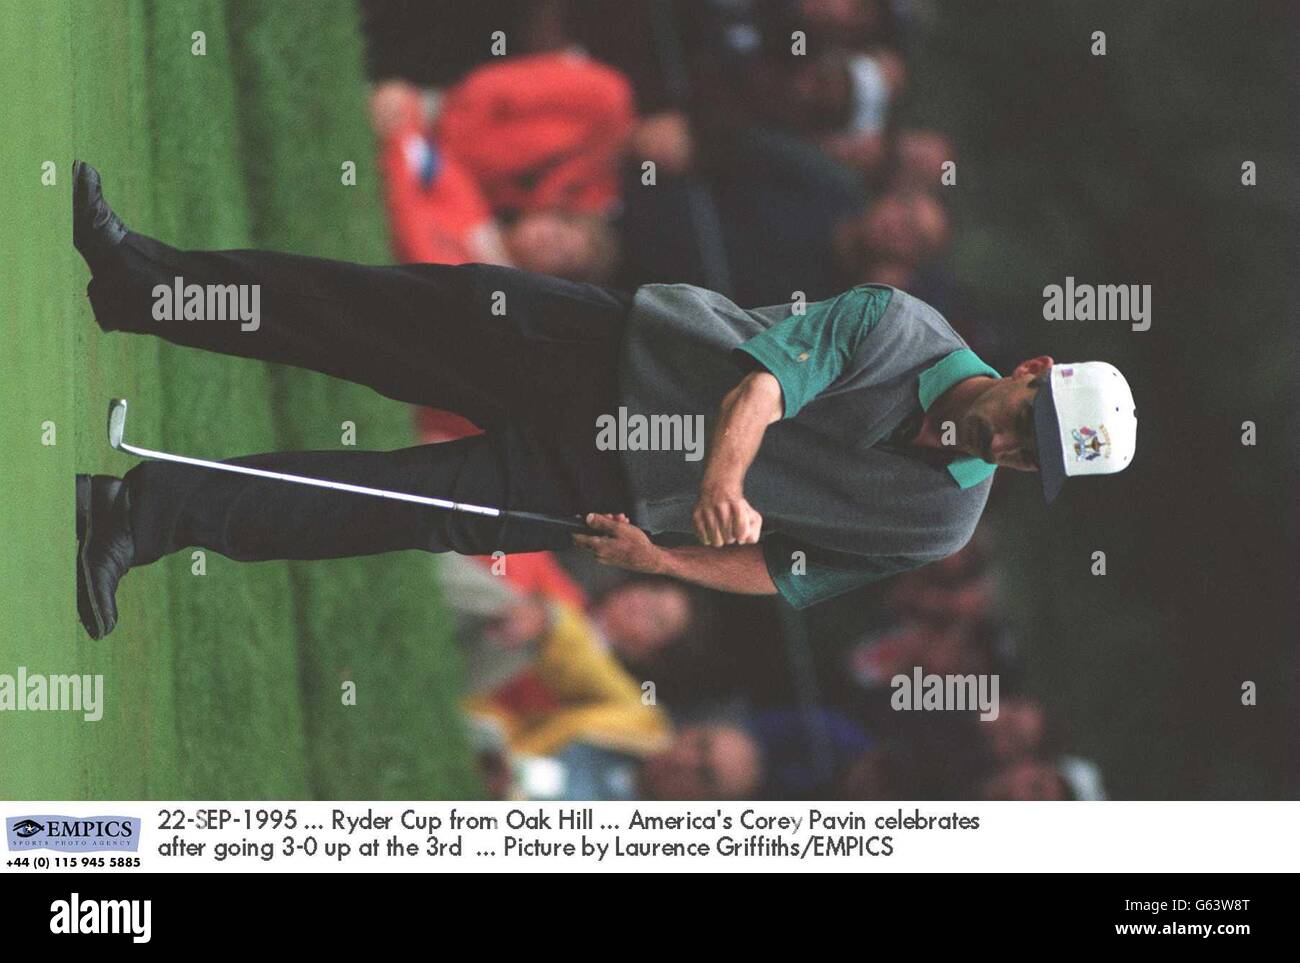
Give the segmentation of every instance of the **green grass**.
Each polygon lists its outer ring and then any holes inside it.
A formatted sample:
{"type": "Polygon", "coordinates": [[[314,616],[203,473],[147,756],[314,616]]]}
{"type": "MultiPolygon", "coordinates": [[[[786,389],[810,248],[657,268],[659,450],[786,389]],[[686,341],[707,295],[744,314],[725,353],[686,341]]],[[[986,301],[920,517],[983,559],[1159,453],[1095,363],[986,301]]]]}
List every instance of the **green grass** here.
{"type": "Polygon", "coordinates": [[[68,713],[0,713],[0,798],[460,798],[478,795],[456,712],[460,667],[433,580],[435,558],[415,553],[319,563],[237,564],[209,552],[201,577],[184,551],[129,574],[120,591],[121,624],[109,639],[92,643],[75,620],[72,478],[77,470],[122,474],[132,462],[108,449],[102,433],[106,400],[117,394],[132,399],[131,434],[172,450],[222,457],[274,449],[339,447],[342,421],[356,423],[359,447],[387,448],[411,443],[409,412],[367,390],[303,372],[206,355],[138,337],[100,334],[83,295],[89,274],[70,245],[69,174],[74,155],[100,166],[109,198],[131,226],[183,247],[267,247],[374,262],[387,260],[371,141],[365,123],[361,44],[351,0],[285,5],[199,0],[117,3],[0,1],[0,79],[8,103],[0,166],[7,215],[0,227],[6,281],[0,292],[0,326],[6,353],[2,392],[3,510],[0,514],[0,672],[103,673],[105,717],[95,724],[68,713]],[[341,184],[342,162],[357,163],[358,186],[341,184]],[[342,705],[343,681],[356,682],[357,706],[342,705]],[[191,34],[206,34],[206,56],[191,54],[191,34]],[[57,184],[42,185],[42,164],[52,161],[57,184]],[[56,445],[41,444],[46,423],[55,425],[56,445]]]}

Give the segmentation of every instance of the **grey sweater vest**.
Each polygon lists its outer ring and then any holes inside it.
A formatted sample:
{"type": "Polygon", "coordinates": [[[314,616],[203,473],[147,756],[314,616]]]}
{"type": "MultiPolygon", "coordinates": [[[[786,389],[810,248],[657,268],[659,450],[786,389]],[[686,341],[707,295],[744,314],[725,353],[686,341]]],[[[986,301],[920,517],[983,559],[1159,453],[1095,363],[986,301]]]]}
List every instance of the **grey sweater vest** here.
{"type": "MultiPolygon", "coordinates": [[[[896,289],[885,315],[859,345],[840,377],[792,418],[771,424],[745,482],[746,497],[764,517],[764,533],[774,532],[823,548],[860,555],[907,555],[921,561],[946,557],[968,542],[984,507],[992,480],[962,490],[943,467],[921,456],[874,447],[918,407],[918,375],[965,344],[937,311],[921,301],[896,289]]],[[[743,376],[733,349],[791,314],[789,304],[744,310],[719,294],[689,285],[646,285],[637,290],[624,338],[620,374],[621,403],[632,415],[704,415],[710,439],[720,400],[743,376]]],[[[624,451],[622,458],[634,500],[632,520],[654,532],[689,533],[705,461],[687,461],[679,451],[624,451]]]]}

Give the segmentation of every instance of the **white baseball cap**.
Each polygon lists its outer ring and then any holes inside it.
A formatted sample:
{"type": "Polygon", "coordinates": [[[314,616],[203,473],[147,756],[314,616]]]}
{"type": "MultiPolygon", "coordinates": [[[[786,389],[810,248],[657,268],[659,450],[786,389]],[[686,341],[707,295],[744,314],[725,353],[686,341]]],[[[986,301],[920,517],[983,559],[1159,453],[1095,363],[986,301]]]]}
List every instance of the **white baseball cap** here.
{"type": "Polygon", "coordinates": [[[1119,370],[1105,361],[1053,364],[1034,401],[1034,420],[1041,480],[1046,501],[1049,505],[1058,495],[1067,478],[1089,475],[1113,474],[1127,468],[1135,453],[1137,424],[1134,401],[1129,385],[1119,370]]]}

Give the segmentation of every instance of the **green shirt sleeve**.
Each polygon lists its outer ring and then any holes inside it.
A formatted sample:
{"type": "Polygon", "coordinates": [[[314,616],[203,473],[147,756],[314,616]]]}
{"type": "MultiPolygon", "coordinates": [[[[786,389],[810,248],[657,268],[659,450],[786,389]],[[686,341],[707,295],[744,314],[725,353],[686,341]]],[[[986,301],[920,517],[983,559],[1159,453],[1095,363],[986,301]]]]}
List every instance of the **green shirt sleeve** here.
{"type": "Polygon", "coordinates": [[[748,363],[756,362],[777,378],[782,390],[784,417],[791,418],[839,377],[861,341],[883,317],[892,296],[892,288],[864,284],[834,298],[809,305],[803,313],[794,313],[735,349],[748,363]]]}
{"type": "Polygon", "coordinates": [[[901,555],[879,556],[862,556],[828,550],[798,542],[783,535],[774,534],[762,539],[761,545],[767,570],[782,597],[796,609],[802,609],[868,584],[928,563],[934,559],[901,555]],[[797,560],[795,552],[803,553],[797,560]]]}

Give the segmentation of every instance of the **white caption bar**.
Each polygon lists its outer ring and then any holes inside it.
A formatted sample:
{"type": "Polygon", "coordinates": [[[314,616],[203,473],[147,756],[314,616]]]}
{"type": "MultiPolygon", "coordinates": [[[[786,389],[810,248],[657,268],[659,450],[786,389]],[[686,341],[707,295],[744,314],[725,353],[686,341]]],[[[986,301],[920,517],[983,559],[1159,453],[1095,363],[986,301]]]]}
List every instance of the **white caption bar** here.
{"type": "Polygon", "coordinates": [[[523,871],[727,871],[1148,871],[1183,872],[1294,871],[1300,864],[1300,802],[1160,803],[647,803],[345,802],[42,802],[2,803],[7,848],[0,869],[12,873],[87,871],[217,872],[226,871],[336,872],[523,871]]]}

